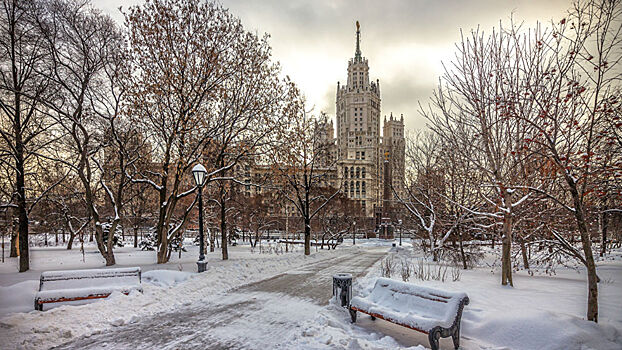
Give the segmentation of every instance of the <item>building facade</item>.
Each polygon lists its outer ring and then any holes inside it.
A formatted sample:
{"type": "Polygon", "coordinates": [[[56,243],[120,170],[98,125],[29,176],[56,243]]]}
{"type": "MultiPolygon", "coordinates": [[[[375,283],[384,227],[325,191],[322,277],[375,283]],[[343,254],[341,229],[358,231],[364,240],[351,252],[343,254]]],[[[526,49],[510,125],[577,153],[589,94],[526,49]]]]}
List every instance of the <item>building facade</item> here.
{"type": "MultiPolygon", "coordinates": [[[[356,46],[354,57],[348,61],[346,85],[337,81],[336,102],[336,113],[334,120],[330,118],[320,129],[319,138],[328,150],[326,158],[321,160],[317,172],[324,174],[326,187],[340,188],[347,197],[357,202],[363,210],[364,217],[375,218],[376,228],[383,222],[397,222],[395,199],[395,191],[404,199],[405,153],[404,124],[403,115],[398,118],[392,115],[382,117],[380,85],[379,80],[371,81],[368,60],[362,56],[360,45],[360,28],[357,21],[356,46]]],[[[262,177],[269,177],[271,168],[248,161],[237,166],[235,172],[247,177],[246,181],[259,183],[262,177]]],[[[280,206],[280,215],[288,216],[297,215],[293,207],[288,203],[280,206]]],[[[245,195],[252,196],[265,192],[261,187],[245,186],[245,195]]]]}
{"type": "MultiPolygon", "coordinates": [[[[368,217],[375,216],[378,222],[383,216],[390,212],[387,207],[394,203],[394,194],[387,198],[385,187],[385,173],[390,174],[387,185],[391,192],[396,191],[401,196],[404,192],[405,143],[403,114],[399,119],[392,115],[382,117],[380,83],[377,78],[375,82],[370,79],[368,60],[362,56],[360,45],[360,27],[357,23],[355,55],[348,61],[347,76],[347,83],[343,85],[338,82],[336,96],[336,113],[335,118],[336,132],[334,144],[335,149],[337,178],[340,185],[349,198],[358,201],[368,217]],[[389,169],[385,171],[385,161],[389,169]],[[381,118],[383,123],[381,130],[381,118]]],[[[327,135],[332,134],[333,122],[327,125],[327,135]]]]}

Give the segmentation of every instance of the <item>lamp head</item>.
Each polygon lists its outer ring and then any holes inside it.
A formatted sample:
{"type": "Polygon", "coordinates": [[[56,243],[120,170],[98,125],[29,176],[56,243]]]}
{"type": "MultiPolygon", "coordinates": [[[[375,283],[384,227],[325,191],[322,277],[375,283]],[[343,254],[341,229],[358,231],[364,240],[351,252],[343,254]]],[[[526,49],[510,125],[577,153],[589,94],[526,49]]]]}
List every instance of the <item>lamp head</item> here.
{"type": "Polygon", "coordinates": [[[200,164],[198,164],[193,167],[192,171],[195,182],[197,186],[201,187],[203,186],[206,179],[206,174],[207,172],[204,166],[200,164]]]}

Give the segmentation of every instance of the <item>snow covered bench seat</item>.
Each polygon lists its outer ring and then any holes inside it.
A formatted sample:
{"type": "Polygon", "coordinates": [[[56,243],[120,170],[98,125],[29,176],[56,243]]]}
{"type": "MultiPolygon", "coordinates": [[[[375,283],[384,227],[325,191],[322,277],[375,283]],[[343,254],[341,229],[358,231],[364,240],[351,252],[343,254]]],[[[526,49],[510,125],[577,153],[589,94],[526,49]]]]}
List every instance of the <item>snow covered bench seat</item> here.
{"type": "Polygon", "coordinates": [[[104,269],[74,270],[66,271],[46,271],[41,274],[39,290],[35,296],[34,305],[36,310],[43,311],[43,305],[47,303],[66,302],[102,298],[106,298],[112,293],[117,291],[128,295],[133,289],[142,292],[141,279],[141,271],[140,267],[132,267],[130,268],[104,269]]]}
{"type": "Polygon", "coordinates": [[[427,334],[429,339],[432,350],[437,350],[439,345],[439,338],[451,336],[456,349],[459,348],[460,325],[463,308],[469,303],[469,299],[465,293],[453,293],[415,285],[385,278],[378,278],[372,291],[367,297],[354,297],[350,304],[350,313],[352,322],[356,322],[356,312],[359,311],[371,315],[372,319],[379,318],[427,334]]]}

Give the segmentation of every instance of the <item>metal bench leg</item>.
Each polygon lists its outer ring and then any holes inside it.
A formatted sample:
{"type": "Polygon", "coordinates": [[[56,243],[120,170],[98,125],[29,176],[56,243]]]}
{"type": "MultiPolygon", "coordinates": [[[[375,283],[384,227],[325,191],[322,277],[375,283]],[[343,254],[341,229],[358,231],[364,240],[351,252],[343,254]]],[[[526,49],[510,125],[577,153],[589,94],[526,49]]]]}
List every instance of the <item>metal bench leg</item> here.
{"type": "Polygon", "coordinates": [[[430,346],[432,350],[439,350],[439,339],[441,336],[441,331],[440,327],[436,327],[431,330],[430,331],[428,335],[430,346]]]}
{"type": "Polygon", "coordinates": [[[357,311],[352,309],[349,309],[349,311],[351,318],[351,322],[354,323],[356,322],[357,316],[357,311]]]}
{"type": "Polygon", "coordinates": [[[455,349],[458,350],[460,346],[459,347],[460,333],[460,325],[458,324],[453,334],[452,333],[452,338],[454,345],[455,349]]]}

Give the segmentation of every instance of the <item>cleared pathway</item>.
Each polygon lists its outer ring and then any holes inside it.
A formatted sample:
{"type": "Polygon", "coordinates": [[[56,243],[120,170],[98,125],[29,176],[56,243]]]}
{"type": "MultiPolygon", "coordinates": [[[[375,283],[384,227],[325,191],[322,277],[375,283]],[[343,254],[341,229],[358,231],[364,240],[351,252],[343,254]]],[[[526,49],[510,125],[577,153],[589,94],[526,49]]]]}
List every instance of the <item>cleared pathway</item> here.
{"type": "Polygon", "coordinates": [[[327,304],[332,294],[332,275],[338,272],[347,272],[359,277],[365,274],[368,269],[386,253],[386,247],[377,249],[344,251],[344,255],[319,262],[281,274],[272,278],[244,286],[224,294],[209,296],[186,307],[180,308],[172,312],[158,314],[121,327],[116,327],[104,333],[91,335],[60,346],[55,349],[270,349],[277,348],[307,320],[314,318],[323,305],[327,304]]]}

